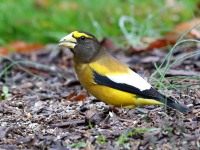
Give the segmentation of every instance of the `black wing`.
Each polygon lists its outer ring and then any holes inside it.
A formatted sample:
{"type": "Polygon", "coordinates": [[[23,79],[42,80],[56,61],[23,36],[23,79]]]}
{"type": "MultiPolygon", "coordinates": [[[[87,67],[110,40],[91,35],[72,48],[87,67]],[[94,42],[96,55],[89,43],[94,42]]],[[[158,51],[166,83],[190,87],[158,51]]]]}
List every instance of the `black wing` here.
{"type": "Polygon", "coordinates": [[[164,104],[165,104],[170,107],[178,110],[183,113],[188,113],[189,111],[188,109],[173,101],[172,98],[167,97],[163,95],[153,88],[151,87],[150,89],[141,91],[137,88],[127,84],[121,83],[117,83],[109,79],[108,77],[101,75],[95,71],[93,69],[94,82],[100,85],[108,86],[109,87],[122,91],[130,93],[135,94],[139,97],[147,99],[153,99],[158,101],[164,104]]]}

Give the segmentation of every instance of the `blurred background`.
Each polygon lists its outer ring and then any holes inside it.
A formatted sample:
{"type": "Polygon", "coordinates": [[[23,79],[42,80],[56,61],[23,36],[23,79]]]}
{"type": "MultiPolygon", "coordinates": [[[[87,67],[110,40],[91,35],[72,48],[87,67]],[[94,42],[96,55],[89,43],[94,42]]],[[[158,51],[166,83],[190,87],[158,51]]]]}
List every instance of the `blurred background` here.
{"type": "Polygon", "coordinates": [[[10,42],[17,41],[24,41],[30,43],[57,43],[61,37],[75,30],[83,30],[92,33],[100,39],[107,37],[111,38],[121,44],[128,42],[123,40],[124,36],[132,44],[140,45],[141,37],[148,37],[157,38],[161,37],[172,30],[177,24],[197,18],[200,14],[199,7],[200,9],[200,4],[199,0],[151,0],[147,1],[137,0],[115,0],[111,1],[105,0],[60,0],[20,0],[16,1],[12,0],[1,0],[0,9],[0,44],[5,45],[10,42]]]}

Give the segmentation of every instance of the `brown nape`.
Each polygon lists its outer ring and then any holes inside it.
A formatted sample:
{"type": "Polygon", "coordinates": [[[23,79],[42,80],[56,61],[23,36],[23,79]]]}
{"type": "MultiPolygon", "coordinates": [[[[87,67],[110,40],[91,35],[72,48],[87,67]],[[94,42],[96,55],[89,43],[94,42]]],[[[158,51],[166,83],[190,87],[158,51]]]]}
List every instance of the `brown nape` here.
{"type": "Polygon", "coordinates": [[[97,39],[95,38],[88,38],[83,41],[82,41],[79,39],[77,39],[77,44],[75,48],[74,49],[74,59],[78,62],[84,63],[88,63],[92,61],[99,52],[101,48],[101,46],[97,39]]]}

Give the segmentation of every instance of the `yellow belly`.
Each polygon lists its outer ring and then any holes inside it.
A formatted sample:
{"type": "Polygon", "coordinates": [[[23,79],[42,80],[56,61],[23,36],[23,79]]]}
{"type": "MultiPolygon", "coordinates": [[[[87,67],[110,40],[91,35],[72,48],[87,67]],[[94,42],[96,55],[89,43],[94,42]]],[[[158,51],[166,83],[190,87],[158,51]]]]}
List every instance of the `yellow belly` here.
{"type": "Polygon", "coordinates": [[[99,85],[95,85],[90,88],[86,88],[90,94],[91,93],[94,96],[100,100],[101,100],[107,104],[113,105],[119,107],[127,107],[132,108],[137,107],[142,105],[157,104],[161,104],[161,103],[155,100],[150,99],[146,99],[142,98],[139,97],[134,94],[121,91],[108,87],[99,85]]]}
{"type": "Polygon", "coordinates": [[[113,105],[118,107],[131,106],[135,107],[136,104],[135,103],[136,101],[134,100],[135,95],[121,91],[111,88],[104,86],[99,85],[95,85],[90,88],[86,88],[88,91],[90,93],[98,99],[101,100],[107,104],[113,105]]]}
{"type": "Polygon", "coordinates": [[[129,93],[111,88],[106,86],[95,84],[93,80],[93,77],[91,69],[87,64],[83,65],[78,64],[80,65],[75,66],[76,72],[80,82],[85,89],[91,94],[98,99],[106,103],[107,104],[113,105],[119,107],[126,107],[133,108],[142,105],[157,104],[161,104],[161,103],[155,100],[141,98],[135,95],[136,94],[129,93]]]}

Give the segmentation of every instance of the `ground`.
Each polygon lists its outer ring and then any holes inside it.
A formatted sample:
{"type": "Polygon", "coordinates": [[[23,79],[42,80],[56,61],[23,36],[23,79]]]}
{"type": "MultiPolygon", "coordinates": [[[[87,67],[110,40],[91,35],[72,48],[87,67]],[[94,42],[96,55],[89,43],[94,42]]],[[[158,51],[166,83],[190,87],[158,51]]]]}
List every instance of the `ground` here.
{"type": "MultiPolygon", "coordinates": [[[[0,149],[99,149],[189,149],[194,150],[200,148],[200,91],[199,78],[194,76],[200,75],[200,55],[197,55],[174,65],[166,74],[171,85],[176,85],[175,90],[172,86],[169,90],[159,88],[159,91],[166,94],[174,97],[177,101],[191,110],[188,115],[184,115],[176,111],[169,108],[166,109],[160,106],[148,106],[132,109],[113,108],[97,100],[86,92],[81,86],[76,76],[73,68],[72,55],[69,50],[52,45],[48,45],[44,50],[27,53],[13,54],[6,57],[2,57],[0,65],[1,74],[0,83],[2,91],[0,105],[0,149]],[[173,78],[176,74],[180,78],[173,78]],[[177,87],[182,84],[182,88],[177,87]]],[[[110,51],[110,53],[128,65],[146,79],[155,71],[154,63],[160,64],[169,51],[165,49],[139,53],[132,55],[119,51],[110,51]]],[[[172,61],[177,59],[190,52],[199,50],[198,46],[190,48],[177,48],[173,54],[172,61]]],[[[156,84],[152,80],[151,84],[156,84]]]]}

